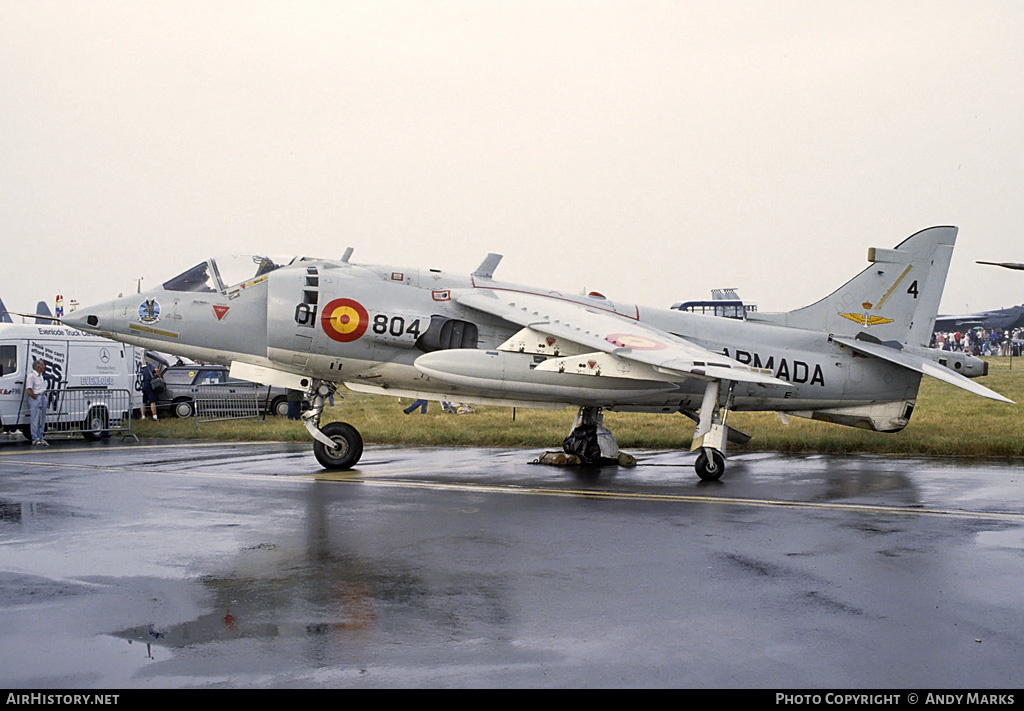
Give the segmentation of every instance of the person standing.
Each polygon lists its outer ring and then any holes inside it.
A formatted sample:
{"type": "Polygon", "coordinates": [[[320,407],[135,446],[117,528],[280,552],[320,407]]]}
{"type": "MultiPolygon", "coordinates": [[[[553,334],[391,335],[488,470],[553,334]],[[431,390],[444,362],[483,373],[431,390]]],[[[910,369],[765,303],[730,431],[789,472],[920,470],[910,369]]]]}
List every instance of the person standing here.
{"type": "Polygon", "coordinates": [[[287,394],[287,402],[288,408],[287,415],[287,419],[292,420],[301,420],[301,408],[303,399],[303,395],[302,391],[294,389],[288,389],[287,394]]]}
{"type": "Polygon", "coordinates": [[[37,359],[33,365],[33,371],[29,373],[26,384],[26,391],[30,399],[30,432],[33,445],[49,446],[44,437],[46,425],[47,399],[45,395],[48,386],[42,375],[45,369],[45,362],[41,359],[37,359]]]}
{"type": "Polygon", "coordinates": [[[159,375],[152,363],[145,361],[141,373],[142,379],[141,388],[143,403],[140,411],[141,415],[141,419],[146,419],[146,404],[150,406],[153,421],[158,420],[156,404],[157,396],[153,386],[153,378],[159,375]]]}
{"type": "Polygon", "coordinates": [[[424,399],[417,399],[409,406],[402,411],[406,414],[411,414],[415,409],[420,408],[421,414],[426,414],[428,403],[428,401],[424,399]]]}

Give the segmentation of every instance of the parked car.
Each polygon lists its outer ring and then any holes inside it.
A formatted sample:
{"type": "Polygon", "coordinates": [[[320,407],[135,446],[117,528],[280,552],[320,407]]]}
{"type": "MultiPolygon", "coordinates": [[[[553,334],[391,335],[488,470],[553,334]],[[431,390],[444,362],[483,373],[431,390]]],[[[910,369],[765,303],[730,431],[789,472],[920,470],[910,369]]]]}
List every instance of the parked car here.
{"type": "MultiPolygon", "coordinates": [[[[193,364],[173,365],[162,368],[160,372],[166,386],[163,392],[157,394],[157,411],[168,412],[182,418],[190,417],[193,413],[193,398],[192,387],[200,385],[225,384],[235,382],[249,386],[249,382],[230,377],[228,368],[221,364],[193,364]]],[[[257,384],[257,394],[260,412],[266,410],[269,414],[287,416],[287,388],[271,387],[264,386],[257,384]]],[[[235,393],[229,388],[225,388],[224,396],[229,399],[235,394],[240,400],[252,397],[252,391],[248,386],[235,393]]]]}

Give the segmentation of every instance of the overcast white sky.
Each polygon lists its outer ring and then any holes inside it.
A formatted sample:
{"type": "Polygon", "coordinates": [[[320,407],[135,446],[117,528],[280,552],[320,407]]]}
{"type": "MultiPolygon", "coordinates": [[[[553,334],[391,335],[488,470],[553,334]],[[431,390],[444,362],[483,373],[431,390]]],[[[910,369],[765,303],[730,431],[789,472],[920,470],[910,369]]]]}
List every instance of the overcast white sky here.
{"type": "Polygon", "coordinates": [[[865,266],[868,247],[891,247],[925,226],[958,224],[960,236],[941,309],[948,313],[1024,302],[1024,273],[977,265],[975,259],[1024,262],[1024,2],[865,1],[428,1],[305,2],[0,0],[0,295],[9,308],[27,310],[59,293],[87,304],[158,284],[210,255],[247,251],[337,257],[351,244],[355,260],[472,272],[489,250],[505,254],[497,278],[571,291],[600,290],[611,298],[654,306],[706,296],[712,287],[733,287],[762,310],[792,309],[824,296],[865,266]]]}

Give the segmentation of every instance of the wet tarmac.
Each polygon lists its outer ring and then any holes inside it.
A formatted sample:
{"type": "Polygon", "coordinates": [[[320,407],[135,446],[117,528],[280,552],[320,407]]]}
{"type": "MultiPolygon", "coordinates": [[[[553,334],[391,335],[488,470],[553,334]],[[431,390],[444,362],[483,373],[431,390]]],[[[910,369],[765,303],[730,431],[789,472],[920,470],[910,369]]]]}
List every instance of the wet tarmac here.
{"type": "Polygon", "coordinates": [[[58,441],[46,450],[3,439],[0,454],[0,685],[15,688],[370,687],[1017,688],[1024,680],[1024,471],[1020,462],[751,454],[731,458],[725,480],[711,485],[698,482],[686,452],[637,452],[638,468],[579,470],[530,465],[539,452],[526,450],[368,447],[356,472],[332,475],[320,469],[306,444],[58,441]]]}

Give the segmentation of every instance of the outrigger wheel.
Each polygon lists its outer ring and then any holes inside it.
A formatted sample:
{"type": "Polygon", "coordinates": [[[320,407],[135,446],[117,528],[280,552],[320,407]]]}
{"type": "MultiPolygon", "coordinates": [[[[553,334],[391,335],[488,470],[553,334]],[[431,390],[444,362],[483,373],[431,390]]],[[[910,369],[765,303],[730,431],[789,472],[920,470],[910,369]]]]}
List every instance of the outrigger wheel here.
{"type": "Polygon", "coordinates": [[[725,458],[723,454],[717,450],[702,447],[695,463],[695,470],[700,479],[704,481],[716,481],[721,478],[725,470],[725,458]]]}
{"type": "Polygon", "coordinates": [[[358,431],[352,426],[343,422],[331,422],[319,429],[324,435],[335,443],[335,447],[329,447],[318,439],[314,440],[314,453],[319,463],[326,469],[349,469],[357,463],[361,456],[363,448],[363,441],[358,431]]]}

